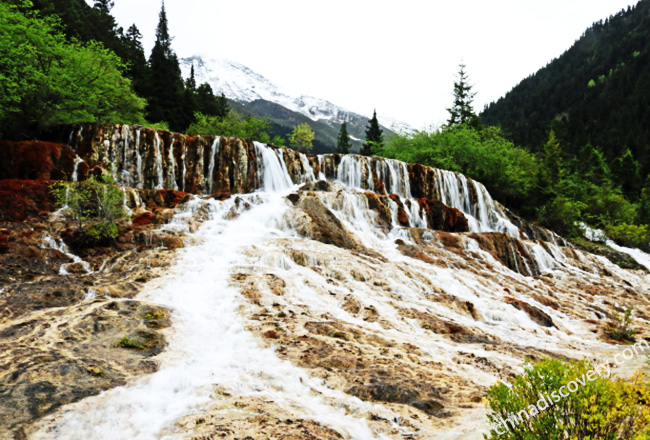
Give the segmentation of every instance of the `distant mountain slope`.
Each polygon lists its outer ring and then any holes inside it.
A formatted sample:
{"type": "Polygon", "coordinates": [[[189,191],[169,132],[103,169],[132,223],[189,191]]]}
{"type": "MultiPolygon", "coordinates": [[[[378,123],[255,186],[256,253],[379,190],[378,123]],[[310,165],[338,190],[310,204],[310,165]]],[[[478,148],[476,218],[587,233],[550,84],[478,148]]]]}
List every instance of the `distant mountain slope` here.
{"type": "Polygon", "coordinates": [[[595,23],[569,50],[533,75],[525,79],[505,96],[487,107],[481,116],[484,124],[501,126],[506,134],[517,143],[534,149],[546,141],[550,124],[556,118],[562,118],[566,121],[558,127],[559,134],[568,148],[575,150],[588,142],[601,147],[609,158],[618,156],[628,146],[636,158],[648,167],[648,154],[650,150],[650,0],[642,0],[633,8],[629,8],[606,20],[595,23]]]}
{"type": "MultiPolygon", "coordinates": [[[[179,60],[184,77],[189,76],[190,68],[194,65],[197,83],[208,82],[216,93],[224,93],[226,97],[242,105],[238,110],[250,114],[269,117],[274,123],[274,134],[287,134],[297,123],[308,122],[316,134],[315,148],[321,152],[330,152],[334,149],[341,122],[347,122],[350,135],[355,139],[355,149],[360,148],[369,117],[346,110],[322,99],[302,95],[294,96],[278,87],[266,78],[243,65],[224,59],[205,60],[197,55],[179,60]]],[[[409,125],[395,120],[378,116],[385,132],[389,133],[391,129],[399,131],[414,131],[409,125]]]]}

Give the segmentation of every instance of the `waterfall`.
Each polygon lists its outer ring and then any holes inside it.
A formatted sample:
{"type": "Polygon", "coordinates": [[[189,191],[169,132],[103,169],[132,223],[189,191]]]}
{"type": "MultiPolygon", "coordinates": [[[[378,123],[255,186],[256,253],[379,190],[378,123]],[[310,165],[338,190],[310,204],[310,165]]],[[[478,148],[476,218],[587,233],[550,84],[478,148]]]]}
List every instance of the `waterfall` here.
{"type": "Polygon", "coordinates": [[[220,144],[220,138],[218,135],[214,140],[211,147],[211,152],[209,166],[208,171],[207,184],[208,194],[214,194],[214,176],[215,160],[219,150],[220,144]]]}
{"type": "Polygon", "coordinates": [[[423,209],[422,209],[417,201],[413,200],[406,201],[410,206],[409,210],[410,214],[410,226],[420,228],[428,228],[428,223],[425,215],[422,214],[423,209]]]}
{"type": "Polygon", "coordinates": [[[318,180],[327,180],[325,175],[322,169],[323,167],[322,162],[323,156],[321,155],[317,155],[318,165],[318,180]]]}
{"type": "Polygon", "coordinates": [[[346,186],[352,188],[363,189],[362,184],[362,164],[359,156],[351,155],[345,155],[342,159],[338,167],[337,174],[337,180],[346,186]]]}
{"type": "Polygon", "coordinates": [[[122,126],[123,149],[123,153],[122,157],[123,161],[122,165],[121,176],[122,177],[121,182],[123,186],[132,186],[131,178],[131,174],[127,168],[128,161],[127,157],[127,153],[130,143],[130,126],[126,124],[122,126]]]}
{"type": "Polygon", "coordinates": [[[293,186],[293,185],[282,156],[276,150],[258,142],[254,142],[257,160],[257,172],[260,177],[262,188],[268,192],[280,192],[293,186]]]}
{"type": "Polygon", "coordinates": [[[368,180],[368,189],[371,191],[375,191],[375,183],[373,177],[372,169],[371,164],[371,160],[367,160],[368,180]]]}
{"type": "Polygon", "coordinates": [[[175,190],[178,190],[178,186],[176,182],[176,173],[175,171],[176,165],[174,153],[174,145],[175,143],[172,135],[172,139],[169,150],[169,160],[170,166],[169,177],[169,181],[168,188],[175,190]]]}
{"type": "Polygon", "coordinates": [[[123,196],[122,203],[122,207],[124,211],[129,217],[131,216],[133,212],[128,206],[127,199],[127,195],[126,188],[122,185],[121,189],[123,196]]]}
{"type": "Polygon", "coordinates": [[[69,275],[67,268],[72,264],[80,263],[83,268],[89,275],[92,271],[89,263],[86,262],[76,255],[71,253],[69,249],[64,242],[60,238],[58,241],[46,234],[43,238],[43,242],[41,247],[45,249],[54,249],[59,251],[65,255],[69,258],[73,260],[73,263],[66,263],[61,265],[59,271],[59,275],[69,275]]]}
{"type": "Polygon", "coordinates": [[[163,164],[161,150],[161,140],[158,134],[157,129],[155,132],[156,163],[157,179],[157,184],[154,189],[159,190],[164,189],[163,164]]]}
{"type": "MultiPolygon", "coordinates": [[[[223,202],[201,201],[211,213],[211,219],[205,222],[197,233],[202,243],[185,250],[160,286],[147,292],[144,298],[174,309],[174,332],[170,334],[169,346],[158,358],[161,368],[150,376],[124,387],[118,387],[68,406],[52,426],[44,427],[33,435],[34,440],[116,439],[144,440],[181,437],[175,424],[178,419],[219,398],[215,396],[215,387],[222,388],[236,397],[255,397],[274,402],[279,407],[330,427],[348,438],[362,440],[383,439],[388,440],[388,436],[374,434],[364,419],[354,415],[360,412],[369,412],[373,406],[339,391],[328,388],[323,380],[311,377],[306,371],[278,357],[273,348],[262,348],[255,336],[247,330],[239,310],[243,302],[241,294],[231,282],[231,269],[257,271],[260,263],[247,260],[246,250],[253,246],[265,247],[268,237],[290,237],[290,232],[284,229],[285,193],[241,196],[252,209],[238,211],[237,221],[227,220],[238,205],[234,198],[223,202]]],[[[274,151],[260,145],[259,152],[265,157],[267,184],[281,168],[274,151]]]]}
{"type": "MultiPolygon", "coordinates": [[[[72,176],[72,181],[74,182],[78,182],[78,168],[80,164],[80,163],[84,162],[77,154],[74,162],[74,166],[72,176]]],[[[66,201],[66,206],[67,204],[67,199],[66,201]]]]}
{"type": "Polygon", "coordinates": [[[464,175],[445,170],[435,169],[437,189],[444,204],[461,210],[467,218],[472,232],[504,232],[517,239],[523,234],[497,207],[494,201],[484,186],[476,181],[472,181],[476,197],[476,204],[472,203],[471,193],[467,179],[464,175]]]}
{"type": "Polygon", "coordinates": [[[182,161],[182,168],[181,187],[181,191],[185,192],[185,183],[187,171],[186,166],[186,154],[187,144],[185,138],[183,138],[182,153],[181,157],[182,161]]]}
{"type": "Polygon", "coordinates": [[[137,175],[138,179],[137,188],[142,189],[144,186],[142,168],[142,159],[140,151],[141,135],[141,127],[138,127],[136,133],[136,140],[135,145],[136,159],[137,175]]]}
{"type": "Polygon", "coordinates": [[[117,127],[113,127],[113,132],[109,142],[105,140],[105,144],[108,148],[110,164],[110,171],[115,182],[119,184],[118,176],[119,164],[115,162],[117,162],[118,156],[121,160],[121,155],[118,154],[117,149],[117,145],[119,136],[118,132],[117,127]],[[108,142],[108,146],[106,144],[108,142]]]}
{"type": "Polygon", "coordinates": [[[316,179],[312,167],[306,155],[302,153],[299,153],[302,167],[303,171],[301,178],[302,182],[315,181],[316,179]]]}

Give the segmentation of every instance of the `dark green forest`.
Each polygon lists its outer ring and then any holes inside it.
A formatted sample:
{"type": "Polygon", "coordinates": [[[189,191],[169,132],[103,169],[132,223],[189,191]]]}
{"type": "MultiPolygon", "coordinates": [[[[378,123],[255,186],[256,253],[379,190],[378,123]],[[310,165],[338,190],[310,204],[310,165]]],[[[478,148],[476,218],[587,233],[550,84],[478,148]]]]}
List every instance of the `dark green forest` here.
{"type": "Polygon", "coordinates": [[[557,137],[567,155],[576,157],[583,146],[590,144],[600,149],[609,162],[624,155],[628,149],[639,162],[644,173],[650,171],[650,64],[650,0],[642,0],[635,6],[606,19],[593,24],[571,48],[534,74],[525,79],[502,98],[486,107],[481,116],[483,124],[499,126],[508,139],[533,151],[539,151],[548,138],[549,127],[553,126],[557,137]]]}

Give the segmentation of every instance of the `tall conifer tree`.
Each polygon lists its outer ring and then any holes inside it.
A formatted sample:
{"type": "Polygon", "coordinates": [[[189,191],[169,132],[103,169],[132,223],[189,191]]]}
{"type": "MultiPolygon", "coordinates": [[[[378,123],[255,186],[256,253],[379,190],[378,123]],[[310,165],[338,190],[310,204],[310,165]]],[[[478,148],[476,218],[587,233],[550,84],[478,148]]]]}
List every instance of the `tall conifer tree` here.
{"type": "Polygon", "coordinates": [[[347,129],[347,123],[344,121],[341,126],[338,137],[337,142],[337,146],[335,152],[341,154],[349,154],[352,145],[347,129]]]}
{"type": "Polygon", "coordinates": [[[478,118],[474,112],[473,105],[473,100],[476,93],[472,91],[472,86],[466,73],[464,64],[460,64],[457,81],[454,84],[454,101],[452,107],[446,110],[451,114],[447,124],[450,127],[461,124],[467,124],[475,127],[478,123],[478,118]]]}
{"type": "Polygon", "coordinates": [[[188,109],[184,91],[184,84],[177,56],[171,47],[171,38],[169,34],[168,22],[163,1],[159,17],[159,21],[156,32],[156,40],[149,59],[150,71],[146,97],[149,103],[147,110],[149,122],[167,122],[171,130],[181,131],[187,128],[192,118],[192,109],[188,109]]]}
{"type": "Polygon", "coordinates": [[[384,147],[383,132],[379,125],[375,110],[372,118],[368,121],[368,125],[365,132],[366,136],[366,140],[362,147],[360,154],[367,156],[372,156],[375,151],[380,150],[384,147]]]}

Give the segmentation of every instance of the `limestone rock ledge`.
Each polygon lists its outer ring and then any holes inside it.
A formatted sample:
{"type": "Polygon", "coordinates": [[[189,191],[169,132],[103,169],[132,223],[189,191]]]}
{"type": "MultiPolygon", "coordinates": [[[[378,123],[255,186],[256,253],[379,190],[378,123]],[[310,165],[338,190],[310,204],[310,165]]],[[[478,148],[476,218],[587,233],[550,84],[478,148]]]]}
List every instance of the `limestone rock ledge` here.
{"type": "Polygon", "coordinates": [[[11,205],[12,210],[3,210],[0,225],[0,367],[0,439],[26,439],[33,423],[61,406],[127,383],[137,376],[154,372],[159,367],[153,357],[164,349],[166,342],[164,329],[171,325],[170,310],[134,299],[148,282],[163,274],[174,258],[175,249],[185,246],[180,234],[162,232],[157,228],[174,214],[174,207],[188,195],[172,191],[148,192],[141,197],[149,209],[139,208],[134,213],[134,221],[122,220],[120,235],[113,244],[98,243],[88,246],[79,241],[77,228],[51,212],[53,205],[48,193],[48,180],[0,180],[0,191],[9,188],[12,200],[2,197],[1,208],[11,205]]]}

